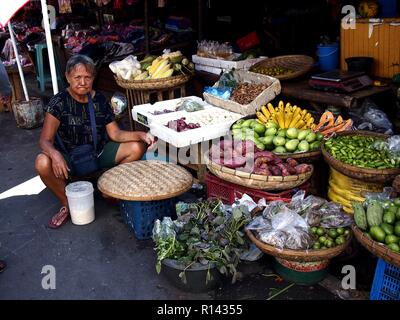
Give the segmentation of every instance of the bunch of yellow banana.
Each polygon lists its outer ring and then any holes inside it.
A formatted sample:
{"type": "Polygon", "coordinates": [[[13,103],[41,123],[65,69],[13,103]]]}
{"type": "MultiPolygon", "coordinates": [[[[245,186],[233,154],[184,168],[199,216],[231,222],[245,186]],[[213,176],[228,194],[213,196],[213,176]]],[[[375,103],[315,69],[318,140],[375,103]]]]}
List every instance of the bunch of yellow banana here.
{"type": "Polygon", "coordinates": [[[272,104],[268,102],[267,106],[261,106],[261,112],[257,110],[256,115],[259,120],[264,123],[271,121],[277,124],[281,128],[313,129],[316,125],[312,116],[306,109],[303,110],[295,105],[293,107],[289,102],[285,106],[283,101],[279,101],[278,107],[274,108],[272,104]]]}
{"type": "Polygon", "coordinates": [[[158,79],[168,77],[172,75],[174,71],[173,66],[170,62],[169,58],[167,58],[157,57],[147,69],[149,76],[145,79],[158,79]]]}
{"type": "Polygon", "coordinates": [[[352,204],[350,204],[354,201],[358,202],[362,202],[366,199],[361,195],[367,192],[382,192],[383,186],[379,184],[373,183],[367,183],[350,178],[331,168],[328,191],[328,198],[332,201],[336,202],[342,205],[345,212],[349,213],[353,213],[352,204]]]}

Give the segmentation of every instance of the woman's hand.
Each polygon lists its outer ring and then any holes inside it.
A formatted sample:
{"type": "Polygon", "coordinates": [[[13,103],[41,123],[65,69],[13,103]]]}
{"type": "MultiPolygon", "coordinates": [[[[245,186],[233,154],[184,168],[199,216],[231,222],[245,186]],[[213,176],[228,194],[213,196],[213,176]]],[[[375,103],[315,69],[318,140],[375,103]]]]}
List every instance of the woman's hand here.
{"type": "Polygon", "coordinates": [[[155,137],[151,134],[149,133],[141,132],[141,140],[148,145],[148,150],[154,147],[156,141],[155,137]]]}
{"type": "Polygon", "coordinates": [[[55,176],[59,179],[68,179],[68,172],[70,171],[64,158],[61,153],[57,151],[53,151],[51,155],[52,163],[52,168],[55,176]]]}

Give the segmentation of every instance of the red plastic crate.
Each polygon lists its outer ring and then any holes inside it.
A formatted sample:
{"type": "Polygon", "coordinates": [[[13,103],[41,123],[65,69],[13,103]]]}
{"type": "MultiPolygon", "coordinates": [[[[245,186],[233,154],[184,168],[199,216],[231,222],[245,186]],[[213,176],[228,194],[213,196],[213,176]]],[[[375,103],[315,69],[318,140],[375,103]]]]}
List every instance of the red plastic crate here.
{"type": "Polygon", "coordinates": [[[269,201],[281,200],[286,202],[290,202],[293,195],[299,190],[305,190],[307,193],[311,184],[307,182],[300,186],[296,188],[280,192],[269,192],[257,189],[248,188],[243,186],[238,185],[225,181],[209,173],[207,173],[205,180],[207,188],[207,197],[213,197],[221,199],[223,203],[228,204],[232,204],[237,198],[241,198],[244,193],[250,196],[256,202],[263,198],[269,201]]]}

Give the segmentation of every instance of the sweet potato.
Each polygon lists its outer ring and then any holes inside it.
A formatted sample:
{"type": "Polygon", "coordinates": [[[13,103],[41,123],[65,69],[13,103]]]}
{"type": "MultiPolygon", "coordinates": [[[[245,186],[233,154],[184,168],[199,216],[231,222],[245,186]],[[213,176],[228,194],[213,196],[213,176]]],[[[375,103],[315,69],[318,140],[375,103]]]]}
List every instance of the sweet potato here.
{"type": "Polygon", "coordinates": [[[295,167],[295,169],[297,174],[303,174],[307,172],[311,171],[311,169],[310,165],[306,164],[300,164],[295,167]]]}
{"type": "Polygon", "coordinates": [[[213,144],[210,149],[210,156],[213,160],[215,158],[219,158],[223,157],[224,154],[221,149],[219,145],[217,145],[213,144]]]}
{"type": "Polygon", "coordinates": [[[296,167],[298,164],[298,163],[295,159],[291,158],[287,158],[286,160],[287,164],[288,164],[292,167],[296,167]]]}
{"type": "Polygon", "coordinates": [[[274,159],[272,161],[273,164],[275,165],[279,164],[283,162],[282,159],[276,156],[274,156],[274,159]]]}
{"type": "Polygon", "coordinates": [[[272,152],[268,151],[260,151],[262,152],[257,152],[254,154],[254,158],[256,159],[260,157],[264,157],[270,159],[266,162],[269,162],[273,160],[275,156],[272,152]]]}
{"type": "Polygon", "coordinates": [[[236,142],[234,144],[234,148],[237,152],[243,156],[247,155],[249,153],[254,153],[256,148],[254,142],[250,140],[244,140],[246,141],[242,141],[236,142]]]}
{"type": "Polygon", "coordinates": [[[280,163],[276,165],[281,169],[282,175],[283,176],[289,176],[290,174],[286,166],[284,165],[286,164],[280,163]]]}
{"type": "Polygon", "coordinates": [[[278,166],[274,165],[270,166],[269,165],[269,169],[271,173],[271,175],[276,176],[280,176],[282,175],[282,171],[281,170],[278,166]]]}
{"type": "Polygon", "coordinates": [[[232,140],[225,139],[220,141],[220,146],[221,150],[225,151],[230,149],[234,149],[233,148],[232,140]]]}
{"type": "Polygon", "coordinates": [[[241,156],[237,156],[237,157],[227,160],[225,158],[224,163],[224,164],[226,167],[233,168],[243,167],[246,163],[246,158],[241,156]]]}
{"type": "Polygon", "coordinates": [[[259,167],[261,168],[256,168],[254,171],[255,174],[263,175],[267,176],[271,175],[271,173],[268,168],[268,167],[263,168],[259,167]]]}

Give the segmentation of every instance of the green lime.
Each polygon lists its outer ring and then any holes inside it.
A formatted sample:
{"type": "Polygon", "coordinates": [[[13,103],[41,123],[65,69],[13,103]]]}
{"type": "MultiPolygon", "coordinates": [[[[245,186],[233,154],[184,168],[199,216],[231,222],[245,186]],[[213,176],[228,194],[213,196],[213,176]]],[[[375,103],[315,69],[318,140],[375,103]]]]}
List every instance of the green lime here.
{"type": "Polygon", "coordinates": [[[396,206],[400,207],[400,198],[396,198],[393,202],[396,206]]]}
{"type": "Polygon", "coordinates": [[[314,226],[314,227],[311,228],[311,232],[312,234],[316,234],[317,232],[317,230],[318,228],[314,226]]]}
{"type": "Polygon", "coordinates": [[[328,232],[328,234],[331,238],[336,239],[334,238],[338,237],[339,234],[338,234],[337,230],[333,229],[330,229],[328,232]]]}
{"type": "Polygon", "coordinates": [[[321,236],[325,234],[325,229],[321,227],[320,226],[317,230],[317,235],[321,236]]]}
{"type": "Polygon", "coordinates": [[[388,235],[392,235],[394,231],[394,227],[391,225],[387,223],[382,223],[380,226],[384,232],[388,235]]]}
{"type": "Polygon", "coordinates": [[[393,251],[397,253],[399,253],[400,252],[400,248],[398,244],[392,243],[386,246],[388,247],[388,248],[393,251]]]}
{"type": "Polygon", "coordinates": [[[393,235],[387,235],[385,238],[385,243],[388,245],[392,243],[398,243],[399,239],[397,236],[393,235]]]}
{"type": "Polygon", "coordinates": [[[328,239],[324,236],[320,236],[318,240],[321,244],[325,244],[325,243],[327,240],[328,239]]]}
{"type": "Polygon", "coordinates": [[[324,243],[327,248],[330,248],[334,246],[334,242],[333,241],[328,239],[329,240],[324,241],[326,242],[324,243]]]}
{"type": "Polygon", "coordinates": [[[337,228],[336,230],[339,235],[343,235],[345,231],[345,229],[341,227],[337,228]]]}
{"type": "Polygon", "coordinates": [[[315,250],[319,250],[321,248],[321,244],[317,242],[315,243],[314,243],[312,248],[315,250]]]}
{"type": "Polygon", "coordinates": [[[400,224],[396,224],[394,229],[394,233],[396,236],[400,236],[400,224]]]}
{"type": "Polygon", "coordinates": [[[370,234],[372,237],[374,239],[380,242],[384,242],[386,235],[382,228],[381,228],[378,226],[372,226],[370,229],[370,234]]]}
{"type": "Polygon", "coordinates": [[[340,236],[335,239],[335,243],[338,245],[343,245],[341,244],[345,243],[345,239],[341,236],[340,236]]]}

